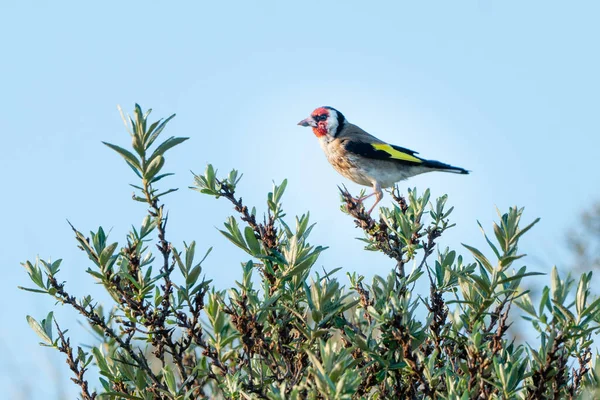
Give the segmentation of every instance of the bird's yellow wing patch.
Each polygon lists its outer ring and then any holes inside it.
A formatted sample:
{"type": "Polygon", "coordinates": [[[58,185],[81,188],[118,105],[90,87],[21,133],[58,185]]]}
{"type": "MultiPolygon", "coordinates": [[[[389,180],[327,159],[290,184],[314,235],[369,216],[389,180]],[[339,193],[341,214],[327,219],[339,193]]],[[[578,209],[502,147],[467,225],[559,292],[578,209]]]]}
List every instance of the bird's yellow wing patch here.
{"type": "Polygon", "coordinates": [[[417,163],[421,163],[424,162],[420,159],[408,153],[398,150],[390,145],[383,143],[379,143],[377,144],[372,144],[372,147],[379,151],[383,151],[390,155],[392,159],[417,163]]]}

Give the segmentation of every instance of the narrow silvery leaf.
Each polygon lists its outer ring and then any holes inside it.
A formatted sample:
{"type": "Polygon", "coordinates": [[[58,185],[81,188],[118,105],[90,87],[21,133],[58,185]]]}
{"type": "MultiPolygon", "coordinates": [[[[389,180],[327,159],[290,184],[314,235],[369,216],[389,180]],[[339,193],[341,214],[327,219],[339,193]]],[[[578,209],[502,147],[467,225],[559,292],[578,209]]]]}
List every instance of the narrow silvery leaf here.
{"type": "Polygon", "coordinates": [[[116,145],[111,144],[106,142],[101,142],[112,149],[118,153],[129,163],[139,170],[141,170],[140,163],[138,159],[130,152],[116,145]]]}
{"type": "Polygon", "coordinates": [[[52,345],[52,341],[51,339],[46,333],[40,324],[32,317],[28,315],[27,316],[26,318],[30,326],[43,341],[48,345],[52,345]]]}

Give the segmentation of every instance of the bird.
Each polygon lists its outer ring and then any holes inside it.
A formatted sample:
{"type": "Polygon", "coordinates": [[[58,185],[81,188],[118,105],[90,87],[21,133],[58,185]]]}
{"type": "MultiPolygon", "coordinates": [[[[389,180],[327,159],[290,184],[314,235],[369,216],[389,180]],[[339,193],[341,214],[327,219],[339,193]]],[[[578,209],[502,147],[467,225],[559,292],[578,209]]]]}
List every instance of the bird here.
{"type": "Polygon", "coordinates": [[[370,214],[383,197],[382,189],[391,187],[397,182],[425,172],[436,171],[450,172],[460,174],[469,174],[468,170],[441,162],[422,158],[417,156],[417,152],[406,148],[387,143],[370,134],[356,125],[349,122],[341,112],[332,107],[324,106],[315,109],[308,118],[304,119],[297,124],[304,127],[311,127],[314,134],[317,138],[329,162],[335,170],[345,177],[358,184],[372,187],[373,193],[357,198],[357,202],[362,204],[368,198],[375,195],[375,202],[367,213],[370,214]]]}

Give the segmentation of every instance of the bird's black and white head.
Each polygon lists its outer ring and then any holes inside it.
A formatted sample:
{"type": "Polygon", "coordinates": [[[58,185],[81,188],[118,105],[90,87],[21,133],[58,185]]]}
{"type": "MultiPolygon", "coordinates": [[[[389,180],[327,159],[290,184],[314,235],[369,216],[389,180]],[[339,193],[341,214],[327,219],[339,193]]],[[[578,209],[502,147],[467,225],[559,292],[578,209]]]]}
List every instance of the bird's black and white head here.
{"type": "Polygon", "coordinates": [[[346,120],[342,113],[331,107],[323,106],[314,110],[309,117],[299,122],[298,125],[303,126],[310,126],[317,137],[320,138],[324,137],[335,138],[343,128],[346,120]]]}

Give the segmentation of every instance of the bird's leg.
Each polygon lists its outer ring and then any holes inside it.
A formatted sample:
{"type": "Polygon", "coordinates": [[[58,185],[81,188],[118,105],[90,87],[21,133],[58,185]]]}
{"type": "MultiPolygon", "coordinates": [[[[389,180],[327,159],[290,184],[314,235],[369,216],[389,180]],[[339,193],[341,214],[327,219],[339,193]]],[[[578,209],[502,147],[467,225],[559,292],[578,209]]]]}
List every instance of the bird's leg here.
{"type": "Polygon", "coordinates": [[[383,197],[383,193],[381,189],[381,187],[379,183],[375,182],[373,185],[374,192],[370,195],[375,195],[376,199],[375,202],[369,210],[367,215],[370,215],[373,210],[383,197]]]}
{"type": "Polygon", "coordinates": [[[373,193],[372,193],[368,195],[363,196],[356,198],[355,197],[355,201],[358,203],[362,203],[365,200],[376,194],[374,191],[373,193]]]}

